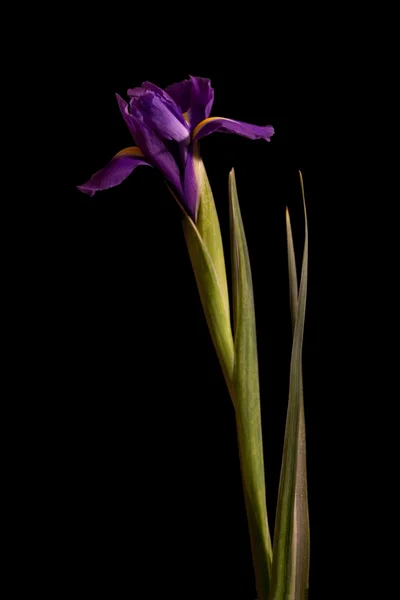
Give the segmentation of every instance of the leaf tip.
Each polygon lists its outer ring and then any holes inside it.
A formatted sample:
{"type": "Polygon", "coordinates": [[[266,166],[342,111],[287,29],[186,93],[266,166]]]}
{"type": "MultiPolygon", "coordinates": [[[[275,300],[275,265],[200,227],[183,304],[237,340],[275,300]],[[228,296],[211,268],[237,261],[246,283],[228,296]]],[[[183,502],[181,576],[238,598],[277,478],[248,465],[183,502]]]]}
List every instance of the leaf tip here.
{"type": "Polygon", "coordinates": [[[285,217],[287,229],[289,230],[291,229],[290,216],[289,209],[286,205],[285,213],[285,217]]]}

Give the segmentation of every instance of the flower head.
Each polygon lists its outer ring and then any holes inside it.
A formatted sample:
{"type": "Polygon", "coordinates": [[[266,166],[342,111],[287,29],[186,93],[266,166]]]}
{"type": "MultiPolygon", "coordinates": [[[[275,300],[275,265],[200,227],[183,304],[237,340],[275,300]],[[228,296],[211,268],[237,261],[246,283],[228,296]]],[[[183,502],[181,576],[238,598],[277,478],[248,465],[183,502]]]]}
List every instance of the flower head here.
{"type": "Polygon", "coordinates": [[[208,78],[191,77],[187,80],[171,85],[164,90],[149,82],[144,82],[142,86],[128,90],[129,103],[117,95],[117,99],[121,112],[136,145],[123,150],[116,155],[107,166],[94,174],[89,181],[79,187],[80,190],[92,196],[95,192],[118,185],[139,165],[148,165],[159,169],[177,196],[183,208],[195,222],[199,199],[198,140],[217,131],[236,134],[253,139],[264,139],[269,141],[274,133],[273,127],[253,125],[221,117],[210,117],[214,96],[214,91],[208,78]]]}

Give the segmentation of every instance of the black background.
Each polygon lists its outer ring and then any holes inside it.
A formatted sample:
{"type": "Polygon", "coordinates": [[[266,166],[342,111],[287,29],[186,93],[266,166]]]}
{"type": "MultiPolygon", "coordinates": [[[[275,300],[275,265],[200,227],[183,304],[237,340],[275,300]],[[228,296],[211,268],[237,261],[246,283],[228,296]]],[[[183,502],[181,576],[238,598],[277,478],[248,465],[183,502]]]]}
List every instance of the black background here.
{"type": "Polygon", "coordinates": [[[289,60],[283,58],[287,51],[279,39],[269,40],[268,27],[254,33],[241,23],[246,35],[239,35],[237,22],[233,41],[220,26],[207,28],[205,16],[196,24],[165,25],[157,12],[157,34],[151,29],[151,12],[129,22],[130,16],[105,14],[95,24],[91,16],[76,22],[57,65],[63,87],[56,99],[63,131],[63,159],[57,174],[65,183],[49,213],[54,254],[51,258],[52,285],[47,307],[52,316],[49,368],[56,402],[50,410],[52,454],[45,451],[52,491],[47,507],[54,518],[50,544],[57,548],[54,570],[55,592],[80,592],[114,598],[162,596],[253,600],[256,596],[238,460],[233,409],[205,323],[182,232],[180,212],[160,176],[154,169],[138,168],[121,186],[89,197],[75,190],[122,148],[133,144],[114,97],[147,79],[163,88],[192,74],[210,78],[215,91],[213,114],[276,128],[270,144],[226,134],[214,134],[201,142],[201,152],[215,196],[225,247],[229,248],[227,173],[234,166],[253,274],[257,327],[268,512],[272,534],[287,404],[291,341],[285,229],[285,206],[290,209],[298,266],[303,252],[304,226],[298,170],[303,172],[309,221],[309,287],[303,355],[311,533],[310,600],[325,597],[326,582],[336,589],[327,557],[337,532],[329,515],[332,476],[327,475],[330,408],[326,400],[325,354],[329,329],[322,289],[327,250],[328,208],[324,202],[330,170],[319,143],[330,127],[327,115],[313,111],[322,92],[318,84],[308,89],[302,64],[293,46],[289,60]]]}

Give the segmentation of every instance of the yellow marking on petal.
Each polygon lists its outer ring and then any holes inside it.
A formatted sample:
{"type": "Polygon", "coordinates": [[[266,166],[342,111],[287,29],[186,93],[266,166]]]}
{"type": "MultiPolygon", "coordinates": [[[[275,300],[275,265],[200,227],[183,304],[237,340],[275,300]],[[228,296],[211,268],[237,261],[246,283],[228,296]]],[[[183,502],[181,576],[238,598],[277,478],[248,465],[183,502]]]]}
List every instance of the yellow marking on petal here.
{"type": "Polygon", "coordinates": [[[141,151],[138,147],[127,147],[116,154],[113,158],[118,158],[123,156],[140,157],[144,157],[143,153],[141,151]]]}
{"type": "Polygon", "coordinates": [[[192,139],[195,139],[200,130],[208,123],[215,120],[219,119],[219,120],[223,119],[224,120],[230,120],[225,118],[219,117],[210,117],[200,122],[195,128],[192,135],[192,139]]]}
{"type": "Polygon", "coordinates": [[[190,124],[190,112],[189,110],[183,113],[182,114],[183,118],[185,119],[186,123],[190,124]]]}

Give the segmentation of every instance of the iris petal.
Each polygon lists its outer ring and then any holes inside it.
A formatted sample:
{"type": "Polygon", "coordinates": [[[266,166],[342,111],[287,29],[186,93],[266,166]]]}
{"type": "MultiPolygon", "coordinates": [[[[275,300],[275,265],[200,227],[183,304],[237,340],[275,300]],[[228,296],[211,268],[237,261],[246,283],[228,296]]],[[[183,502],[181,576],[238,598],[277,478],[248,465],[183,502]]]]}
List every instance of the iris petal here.
{"type": "Polygon", "coordinates": [[[190,131],[179,107],[171,97],[163,90],[154,84],[148,82],[144,82],[141,87],[133,88],[128,90],[128,94],[132,99],[130,103],[142,114],[146,123],[158,133],[159,137],[180,142],[184,140],[189,140],[190,131]]]}
{"type": "Polygon", "coordinates": [[[148,92],[140,97],[134,105],[137,110],[141,113],[144,122],[157,133],[160,138],[181,142],[185,140],[189,140],[190,135],[190,131],[182,115],[176,116],[175,111],[171,111],[165,100],[152,92],[148,92]]]}
{"type": "Polygon", "coordinates": [[[130,105],[118,95],[116,95],[121,112],[135,142],[151,165],[160,169],[163,174],[171,183],[179,194],[183,195],[180,173],[178,165],[174,158],[158,135],[146,125],[141,114],[132,103],[130,105]]]}
{"type": "Polygon", "coordinates": [[[196,176],[195,162],[196,158],[194,148],[192,144],[188,151],[185,169],[184,182],[184,198],[185,200],[184,205],[190,216],[195,223],[196,220],[196,212],[199,196],[199,183],[196,176]]]}
{"type": "Polygon", "coordinates": [[[182,113],[187,113],[187,119],[190,124],[192,130],[203,120],[209,117],[212,108],[214,97],[214,92],[209,79],[205,78],[190,76],[190,79],[168,86],[165,90],[168,94],[179,106],[182,113]]]}
{"type": "Polygon", "coordinates": [[[192,135],[194,141],[218,131],[226,133],[233,133],[251,139],[264,139],[269,142],[274,133],[274,128],[271,126],[260,126],[220,117],[211,117],[198,124],[192,135]]]}
{"type": "Polygon", "coordinates": [[[144,90],[153,92],[157,96],[162,100],[169,109],[176,117],[179,120],[185,124],[184,118],[183,120],[182,112],[178,104],[174,100],[166,91],[152,83],[147,81],[142,84],[144,90]]]}
{"type": "Polygon", "coordinates": [[[178,83],[170,84],[165,90],[169,95],[176,103],[180,108],[182,113],[186,113],[189,109],[191,105],[191,100],[192,82],[189,80],[185,80],[178,83]]]}
{"type": "Polygon", "coordinates": [[[141,96],[146,93],[146,90],[142,87],[135,87],[137,88],[132,88],[127,90],[127,95],[131,98],[137,98],[141,96]]]}
{"type": "Polygon", "coordinates": [[[142,165],[150,166],[148,162],[139,157],[135,156],[124,155],[119,153],[102,169],[96,172],[85,184],[78,186],[79,190],[91,196],[93,196],[95,192],[107,189],[118,185],[128,177],[137,166],[142,165]]]}

